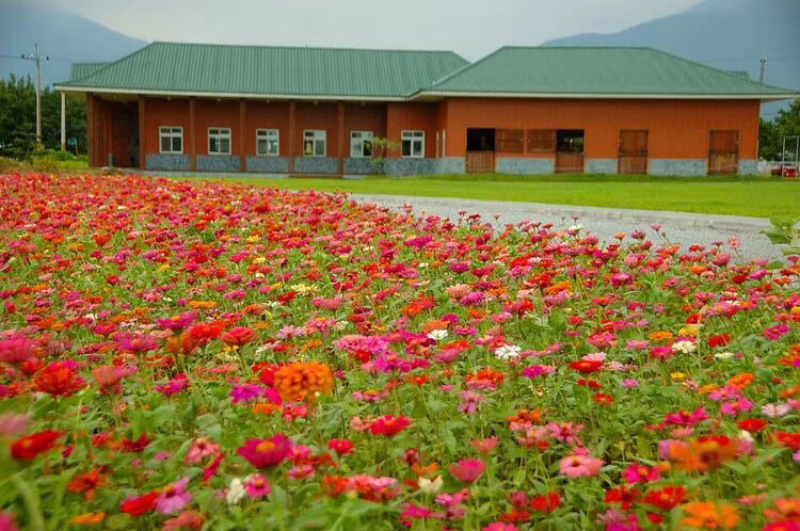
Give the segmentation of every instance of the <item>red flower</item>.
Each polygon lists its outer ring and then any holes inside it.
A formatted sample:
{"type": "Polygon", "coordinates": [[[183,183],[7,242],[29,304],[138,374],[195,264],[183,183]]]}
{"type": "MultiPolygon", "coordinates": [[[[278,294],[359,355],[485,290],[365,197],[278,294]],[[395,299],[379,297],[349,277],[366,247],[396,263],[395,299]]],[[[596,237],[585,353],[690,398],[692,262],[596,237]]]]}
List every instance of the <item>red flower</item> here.
{"type": "Polygon", "coordinates": [[[650,491],[644,498],[644,503],[666,512],[671,510],[675,507],[683,502],[685,495],[685,490],[681,487],[668,486],[662,489],[650,491]]]}
{"type": "Polygon", "coordinates": [[[561,506],[561,498],[559,494],[555,492],[546,495],[538,496],[530,500],[530,505],[531,509],[538,512],[551,513],[561,506]]]}
{"type": "Polygon", "coordinates": [[[37,374],[33,381],[33,386],[35,390],[46,393],[54,397],[68,397],[84,387],[85,381],[78,376],[77,367],[75,362],[69,361],[63,362],[55,362],[50,364],[37,374]]]}
{"type": "Polygon", "coordinates": [[[614,402],[614,398],[609,395],[601,393],[596,393],[593,397],[593,401],[601,405],[612,405],[614,402]]]}
{"type": "Polygon", "coordinates": [[[593,390],[599,390],[603,387],[600,384],[593,380],[579,379],[577,383],[578,383],[579,386],[587,387],[593,390]]]}
{"type": "Polygon", "coordinates": [[[124,451],[130,453],[138,453],[144,450],[150,442],[147,437],[146,434],[142,434],[138,439],[134,441],[124,438],[122,442],[123,448],[124,451]]]}
{"type": "Polygon", "coordinates": [[[223,334],[221,338],[228,345],[240,347],[252,342],[257,338],[256,332],[251,329],[242,327],[236,327],[223,334]]]}
{"type": "Polygon", "coordinates": [[[608,504],[620,504],[623,511],[628,511],[632,505],[638,502],[640,495],[640,491],[637,489],[629,489],[624,485],[617,489],[612,489],[608,491],[605,498],[605,502],[608,504]]]}
{"type": "Polygon", "coordinates": [[[479,460],[469,459],[471,460],[463,460],[450,466],[450,471],[453,476],[460,481],[466,483],[473,483],[479,479],[486,470],[486,466],[484,462],[479,460]]]}
{"type": "Polygon", "coordinates": [[[776,436],[779,443],[784,446],[794,451],[800,450],[800,433],[795,433],[779,432],[776,436]]]}
{"type": "Polygon", "coordinates": [[[718,335],[709,337],[708,343],[711,348],[723,347],[728,345],[732,340],[732,336],[729,334],[718,335]]]}
{"type": "Polygon", "coordinates": [[[29,461],[34,459],[39,455],[53,449],[57,440],[62,437],[63,433],[49,430],[26,436],[19,439],[11,445],[11,457],[17,460],[25,460],[29,461]]]}
{"type": "Polygon", "coordinates": [[[202,476],[203,482],[206,482],[214,476],[217,472],[223,460],[226,456],[226,454],[222,453],[216,456],[216,457],[210,465],[204,469],[202,476]]]}
{"type": "Polygon", "coordinates": [[[107,485],[106,479],[102,467],[89,473],[79,475],[72,479],[68,486],[68,490],[71,492],[84,494],[86,500],[94,500],[96,497],[96,493],[97,489],[107,485]]]}
{"type": "Polygon", "coordinates": [[[159,492],[152,492],[137,498],[133,498],[123,502],[121,509],[124,512],[132,516],[137,517],[153,511],[156,507],[156,502],[159,496],[159,492]]]}
{"type": "Polygon", "coordinates": [[[599,371],[603,367],[603,362],[599,361],[580,360],[569,364],[570,368],[582,374],[587,374],[599,371]]]}
{"type": "Polygon", "coordinates": [[[407,417],[400,417],[396,418],[391,415],[387,415],[374,420],[370,426],[370,432],[374,435],[380,435],[389,438],[393,437],[409,426],[410,426],[411,422],[407,417]]]}
{"type": "Polygon", "coordinates": [[[738,429],[746,431],[752,433],[756,433],[762,431],[768,424],[768,422],[762,419],[746,419],[738,422],[738,429]]]}
{"type": "Polygon", "coordinates": [[[328,449],[335,452],[338,456],[344,456],[352,454],[354,450],[355,445],[353,442],[346,440],[339,440],[335,439],[328,442],[328,449]]]}

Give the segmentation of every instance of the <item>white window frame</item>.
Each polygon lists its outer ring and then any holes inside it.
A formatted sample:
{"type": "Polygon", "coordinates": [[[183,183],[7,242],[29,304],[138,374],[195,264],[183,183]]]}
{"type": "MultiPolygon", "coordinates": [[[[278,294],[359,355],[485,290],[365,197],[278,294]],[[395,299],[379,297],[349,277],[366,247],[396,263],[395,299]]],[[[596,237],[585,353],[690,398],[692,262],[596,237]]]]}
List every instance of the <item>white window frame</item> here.
{"type": "Polygon", "coordinates": [[[314,158],[323,158],[327,157],[327,130],[314,130],[308,129],[303,131],[303,157],[314,158]],[[310,155],[306,151],[306,143],[309,138],[313,143],[313,151],[310,155]],[[317,152],[317,145],[321,140],[323,148],[321,154],[317,152]],[[311,137],[307,136],[311,133],[311,137]]]}
{"type": "Polygon", "coordinates": [[[352,130],[350,137],[350,158],[371,158],[373,151],[372,141],[374,137],[374,133],[371,131],[357,130],[352,130]],[[370,150],[369,154],[364,154],[364,144],[367,140],[369,142],[370,150]]]}
{"type": "Polygon", "coordinates": [[[167,126],[161,126],[159,129],[159,150],[160,154],[173,154],[178,155],[183,154],[184,150],[183,149],[184,144],[183,139],[183,127],[167,126]],[[170,138],[170,150],[164,150],[163,148],[163,138],[170,138]],[[174,139],[177,138],[180,140],[180,150],[174,150],[174,139]]]}
{"type": "Polygon", "coordinates": [[[207,146],[209,155],[232,155],[232,132],[231,128],[223,127],[210,127],[208,130],[208,139],[207,146]],[[228,143],[228,147],[227,151],[212,151],[212,139],[216,139],[219,146],[221,146],[221,141],[227,139],[228,143]],[[212,131],[216,131],[213,134],[212,131]]]}
{"type": "Polygon", "coordinates": [[[264,128],[260,129],[256,129],[256,155],[262,157],[276,157],[280,156],[280,129],[275,129],[264,128]],[[259,142],[262,140],[266,140],[267,151],[262,153],[259,149],[259,142]],[[274,152],[270,152],[270,141],[274,139],[276,151],[274,152]]]}
{"type": "Polygon", "coordinates": [[[425,158],[425,131],[419,130],[403,130],[401,133],[401,158],[425,158]],[[406,142],[410,142],[410,147],[408,156],[404,154],[403,145],[406,142]],[[419,144],[420,150],[418,154],[415,154],[415,150],[414,148],[415,144],[419,144]]]}

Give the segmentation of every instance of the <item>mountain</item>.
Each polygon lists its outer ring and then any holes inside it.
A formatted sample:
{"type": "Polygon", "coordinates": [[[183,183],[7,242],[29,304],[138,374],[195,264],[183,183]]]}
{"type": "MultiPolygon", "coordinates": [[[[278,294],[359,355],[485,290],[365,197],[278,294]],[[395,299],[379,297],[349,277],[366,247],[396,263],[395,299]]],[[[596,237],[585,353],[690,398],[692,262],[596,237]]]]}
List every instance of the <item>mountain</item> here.
{"type": "Polygon", "coordinates": [[[28,75],[35,76],[34,62],[19,59],[20,55],[33,53],[34,45],[38,42],[40,54],[49,56],[50,60],[42,63],[42,80],[45,86],[68,79],[72,62],[90,62],[115,60],[144,46],[146,42],[123,35],[97,23],[63,10],[58,9],[0,2],[0,77],[6,79],[11,72],[18,76],[28,75]]]}
{"type": "MultiPolygon", "coordinates": [[[[797,24],[800,19],[800,0],[707,0],[679,14],[656,19],[613,34],[581,34],[546,42],[544,46],[644,46],[658,49],[700,62],[719,69],[746,72],[752,79],[758,79],[761,56],[767,57],[764,83],[800,91],[800,31],[797,24]]],[[[779,103],[762,105],[762,117],[772,118],[778,109],[788,105],[779,103]]]]}

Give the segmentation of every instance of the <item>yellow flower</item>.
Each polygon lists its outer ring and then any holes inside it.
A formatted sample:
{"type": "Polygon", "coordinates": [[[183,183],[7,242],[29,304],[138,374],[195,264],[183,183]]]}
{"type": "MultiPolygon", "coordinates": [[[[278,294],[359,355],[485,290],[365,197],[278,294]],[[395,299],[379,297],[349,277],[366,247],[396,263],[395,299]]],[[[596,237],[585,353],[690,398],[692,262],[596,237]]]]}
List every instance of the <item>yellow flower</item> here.
{"type": "Polygon", "coordinates": [[[170,269],[170,265],[166,264],[162,264],[158,269],[159,272],[163,272],[168,270],[170,269]]]}
{"type": "Polygon", "coordinates": [[[680,329],[678,333],[681,336],[692,337],[696,337],[699,332],[699,327],[695,326],[687,326],[680,329]]]}
{"type": "Polygon", "coordinates": [[[255,235],[254,235],[247,238],[246,237],[246,241],[249,243],[254,243],[259,242],[261,238],[259,236],[255,235]]]}
{"type": "Polygon", "coordinates": [[[678,383],[683,382],[687,377],[687,375],[681,372],[675,372],[671,374],[671,378],[673,382],[678,383]]]}

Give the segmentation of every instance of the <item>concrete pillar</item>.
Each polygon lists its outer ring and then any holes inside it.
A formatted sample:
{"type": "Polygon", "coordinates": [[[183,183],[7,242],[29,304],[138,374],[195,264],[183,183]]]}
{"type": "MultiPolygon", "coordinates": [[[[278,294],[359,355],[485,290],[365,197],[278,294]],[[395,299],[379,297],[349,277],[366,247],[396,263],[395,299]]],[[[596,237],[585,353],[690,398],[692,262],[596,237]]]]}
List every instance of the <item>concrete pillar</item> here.
{"type": "Polygon", "coordinates": [[[61,151],[66,151],[66,97],[64,92],[61,92],[61,124],[60,122],[61,130],[61,151]]]}

